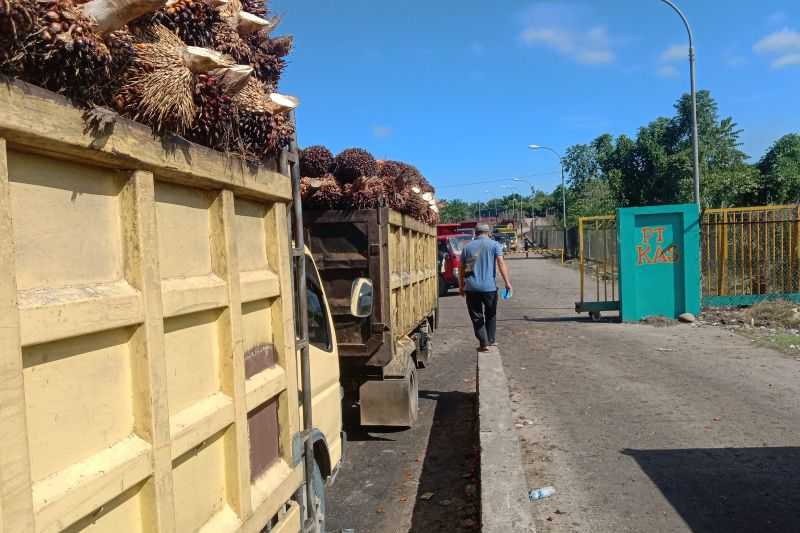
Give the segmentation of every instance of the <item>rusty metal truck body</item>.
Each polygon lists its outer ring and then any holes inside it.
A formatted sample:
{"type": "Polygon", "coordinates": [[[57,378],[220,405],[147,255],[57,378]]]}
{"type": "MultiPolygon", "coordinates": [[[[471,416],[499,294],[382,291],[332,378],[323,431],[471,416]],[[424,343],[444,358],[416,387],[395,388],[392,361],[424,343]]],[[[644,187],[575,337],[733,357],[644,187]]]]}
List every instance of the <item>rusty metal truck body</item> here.
{"type": "Polygon", "coordinates": [[[426,366],[431,354],[431,334],[435,327],[438,308],[436,227],[427,225],[387,208],[350,211],[336,210],[304,211],[304,226],[309,244],[329,296],[338,339],[342,383],[349,395],[359,404],[361,425],[412,426],[417,417],[417,391],[416,369],[426,366]],[[362,319],[351,316],[348,304],[353,282],[359,278],[368,278],[373,281],[374,305],[372,316],[362,319]]]}

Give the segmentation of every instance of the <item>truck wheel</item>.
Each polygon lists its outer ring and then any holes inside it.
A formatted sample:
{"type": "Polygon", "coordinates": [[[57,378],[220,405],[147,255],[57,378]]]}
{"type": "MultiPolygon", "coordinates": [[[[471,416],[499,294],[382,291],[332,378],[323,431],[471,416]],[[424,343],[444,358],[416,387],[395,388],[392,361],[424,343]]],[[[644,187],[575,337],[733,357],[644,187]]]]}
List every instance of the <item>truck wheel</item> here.
{"type": "Polygon", "coordinates": [[[438,296],[443,297],[447,295],[449,291],[449,288],[447,282],[441,274],[438,277],[438,296]]]}

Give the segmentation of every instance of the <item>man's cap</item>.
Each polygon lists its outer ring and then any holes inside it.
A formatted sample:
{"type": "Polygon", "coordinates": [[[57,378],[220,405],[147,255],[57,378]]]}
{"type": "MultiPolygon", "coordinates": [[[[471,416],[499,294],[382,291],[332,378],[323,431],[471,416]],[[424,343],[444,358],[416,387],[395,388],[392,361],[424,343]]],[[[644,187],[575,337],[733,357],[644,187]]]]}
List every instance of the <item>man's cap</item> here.
{"type": "Polygon", "coordinates": [[[479,233],[489,233],[491,230],[488,224],[482,223],[476,225],[476,232],[479,233]]]}

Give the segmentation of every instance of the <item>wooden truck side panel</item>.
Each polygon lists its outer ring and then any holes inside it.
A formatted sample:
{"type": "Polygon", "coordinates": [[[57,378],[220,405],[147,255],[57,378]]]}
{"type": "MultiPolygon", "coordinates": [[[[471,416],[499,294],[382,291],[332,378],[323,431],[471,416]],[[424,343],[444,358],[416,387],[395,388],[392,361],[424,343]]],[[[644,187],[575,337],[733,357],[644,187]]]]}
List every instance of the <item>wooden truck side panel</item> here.
{"type": "Polygon", "coordinates": [[[361,358],[368,366],[385,367],[394,359],[397,342],[411,333],[433,313],[437,306],[436,229],[387,208],[352,211],[335,210],[321,211],[305,211],[305,227],[309,234],[309,242],[328,293],[336,326],[340,355],[346,358],[361,358]],[[359,319],[350,315],[349,305],[352,280],[360,277],[371,278],[374,286],[374,309],[371,317],[359,319]]]}
{"type": "Polygon", "coordinates": [[[289,179],[273,171],[255,171],[209,150],[185,143],[166,150],[145,128],[121,119],[99,136],[86,132],[82,112],[35,88],[14,82],[0,90],[0,452],[0,533],[77,531],[112,532],[259,531],[266,523],[285,533],[299,531],[299,508],[290,498],[302,484],[303,466],[294,462],[291,439],[300,430],[292,292],[286,206],[291,197],[289,179]]]}

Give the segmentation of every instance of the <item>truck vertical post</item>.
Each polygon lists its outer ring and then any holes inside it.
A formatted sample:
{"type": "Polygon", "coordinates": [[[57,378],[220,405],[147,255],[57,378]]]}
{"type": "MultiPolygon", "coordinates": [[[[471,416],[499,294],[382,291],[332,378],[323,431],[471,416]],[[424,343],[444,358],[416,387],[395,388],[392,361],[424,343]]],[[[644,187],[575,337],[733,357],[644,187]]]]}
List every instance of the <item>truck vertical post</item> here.
{"type": "MultiPolygon", "coordinates": [[[[307,515],[303,530],[312,533],[320,533],[318,525],[318,510],[311,479],[314,468],[314,456],[313,443],[310,437],[313,426],[312,411],[309,340],[305,253],[302,206],[300,187],[299,156],[297,141],[295,134],[282,162],[286,166],[284,174],[290,176],[292,191],[292,216],[290,220],[290,232],[294,241],[292,252],[292,263],[294,275],[297,313],[297,321],[299,333],[295,347],[300,351],[301,366],[303,425],[301,436],[303,443],[303,453],[305,472],[305,494],[307,515]]],[[[295,123],[295,113],[291,112],[291,120],[295,123]]]]}

